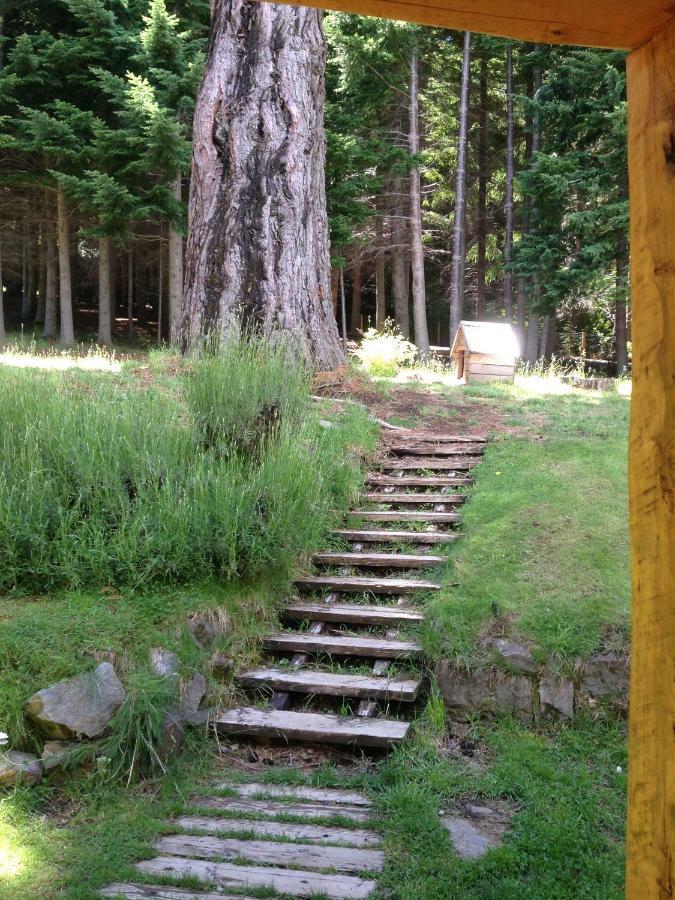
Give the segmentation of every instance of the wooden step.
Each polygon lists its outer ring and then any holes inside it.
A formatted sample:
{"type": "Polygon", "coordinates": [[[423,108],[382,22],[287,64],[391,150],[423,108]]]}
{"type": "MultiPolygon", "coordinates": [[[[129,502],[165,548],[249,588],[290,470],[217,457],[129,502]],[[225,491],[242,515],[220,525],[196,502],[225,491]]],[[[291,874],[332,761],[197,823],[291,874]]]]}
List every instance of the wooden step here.
{"type": "Polygon", "coordinates": [[[461,521],[460,513],[452,512],[418,511],[402,510],[398,511],[394,510],[385,511],[356,509],[350,511],[349,515],[355,518],[359,518],[368,521],[408,521],[438,523],[455,523],[461,521]]]}
{"type": "Polygon", "coordinates": [[[299,652],[345,656],[359,656],[371,658],[400,659],[420,656],[423,650],[417,642],[406,640],[351,636],[313,635],[301,632],[274,634],[264,639],[264,647],[268,650],[283,652],[299,652]]]}
{"type": "Polygon", "coordinates": [[[234,832],[255,834],[257,836],[275,838],[285,838],[315,843],[340,844],[362,847],[375,847],[381,845],[381,837],[375,832],[364,829],[354,829],[338,827],[245,819],[221,818],[210,816],[186,815],[165,823],[167,826],[180,828],[187,831],[217,834],[225,834],[234,832]]]}
{"type": "Polygon", "coordinates": [[[127,900],[256,900],[249,895],[206,892],[192,889],[180,888],[166,885],[138,884],[134,883],[115,883],[97,891],[101,896],[127,900]]]}
{"type": "Polygon", "coordinates": [[[195,879],[209,884],[214,883],[217,887],[251,889],[272,888],[285,896],[298,897],[310,897],[317,894],[336,900],[348,898],[366,898],[376,887],[376,882],[348,875],[332,875],[292,869],[285,869],[268,866],[259,867],[167,856],[163,856],[137,863],[136,869],[146,875],[186,879],[195,879]]]}
{"type": "Polygon", "coordinates": [[[393,458],[384,460],[379,463],[380,468],[385,471],[427,470],[432,471],[463,471],[473,469],[477,463],[477,458],[459,457],[445,458],[421,457],[419,458],[403,458],[399,459],[393,458]]]}
{"type": "Polygon", "coordinates": [[[367,807],[373,806],[371,802],[362,792],[298,785],[285,785],[250,782],[237,783],[228,781],[217,784],[216,789],[232,791],[238,796],[250,798],[255,798],[262,794],[267,798],[272,797],[288,797],[298,800],[308,800],[318,802],[339,803],[367,807]]]}
{"type": "Polygon", "coordinates": [[[391,625],[422,622],[425,617],[422,612],[402,606],[371,605],[359,604],[344,604],[338,603],[330,605],[297,601],[291,601],[282,611],[283,618],[300,620],[353,623],[367,625],[391,625]]]}
{"type": "Polygon", "coordinates": [[[397,455],[428,456],[481,456],[484,452],[483,444],[457,443],[412,443],[390,444],[386,450],[397,455]]]}
{"type": "MultiPolygon", "coordinates": [[[[356,717],[340,717],[334,715],[248,708],[239,708],[223,711],[215,721],[217,730],[223,733],[274,737],[278,739],[385,748],[404,739],[410,726],[408,722],[385,719],[363,719],[356,717]]],[[[414,646],[407,651],[408,655],[422,651],[414,646]]],[[[342,811],[331,814],[343,815],[342,811]]]]}
{"type": "Polygon", "coordinates": [[[451,532],[417,531],[377,529],[370,530],[358,529],[337,529],[332,531],[333,535],[349,541],[375,543],[394,543],[401,542],[413,544],[417,543],[424,544],[450,543],[458,539],[457,533],[451,532]]]}
{"type": "MultiPolygon", "coordinates": [[[[195,796],[190,801],[191,805],[199,810],[213,810],[230,814],[247,815],[272,819],[283,817],[299,817],[305,819],[323,820],[338,817],[352,822],[365,823],[369,821],[372,815],[368,808],[343,804],[300,802],[293,803],[287,801],[259,800],[244,798],[195,796]]],[[[282,711],[273,711],[276,717],[284,716],[313,715],[317,714],[305,714],[282,711]]],[[[253,710],[269,717],[270,710],[253,710]]],[[[275,731],[273,735],[277,736],[284,731],[275,731]]],[[[251,827],[256,823],[252,822],[251,827]]]]}
{"type": "Polygon", "coordinates": [[[365,478],[367,484],[379,485],[429,487],[456,486],[468,486],[473,484],[473,479],[467,477],[438,475],[434,476],[406,476],[386,475],[378,473],[371,473],[365,478]]]}
{"type": "Polygon", "coordinates": [[[247,671],[236,677],[236,681],[244,687],[253,688],[269,687],[274,690],[310,694],[346,697],[375,700],[406,701],[412,702],[416,699],[421,682],[415,679],[402,680],[393,678],[353,675],[342,673],[317,672],[309,670],[301,670],[293,671],[268,668],[247,671]]]}
{"type": "Polygon", "coordinates": [[[410,593],[420,590],[438,590],[442,586],[437,583],[416,579],[358,576],[322,575],[320,576],[305,576],[294,581],[297,586],[308,588],[323,588],[341,592],[363,592],[391,594],[397,595],[410,593]]]}
{"type": "Polygon", "coordinates": [[[379,850],[333,847],[262,840],[246,840],[208,836],[194,836],[182,834],[162,836],[153,846],[158,854],[203,859],[218,859],[228,861],[242,859],[256,864],[279,866],[300,866],[304,869],[331,869],[343,873],[354,873],[369,871],[382,871],[385,855],[379,850]]]}
{"type": "Polygon", "coordinates": [[[417,492],[403,493],[367,492],[361,495],[361,500],[376,503],[403,504],[450,504],[454,505],[464,503],[467,498],[464,494],[422,493],[417,492]]]}
{"type": "Polygon", "coordinates": [[[436,434],[423,432],[419,432],[411,430],[404,435],[396,435],[395,442],[401,443],[406,440],[412,443],[426,442],[439,443],[478,443],[485,444],[488,439],[486,435],[467,435],[445,434],[436,434]]]}
{"type": "Polygon", "coordinates": [[[322,552],[316,554],[311,558],[314,563],[329,565],[342,565],[393,568],[420,568],[437,566],[445,562],[446,557],[426,554],[380,553],[356,552],[322,552]]]}

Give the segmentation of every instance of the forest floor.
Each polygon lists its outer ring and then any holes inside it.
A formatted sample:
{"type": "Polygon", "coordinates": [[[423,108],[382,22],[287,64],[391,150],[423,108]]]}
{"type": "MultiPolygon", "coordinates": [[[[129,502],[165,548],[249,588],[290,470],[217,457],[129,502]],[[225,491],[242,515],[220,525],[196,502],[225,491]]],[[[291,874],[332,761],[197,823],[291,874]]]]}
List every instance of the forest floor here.
{"type": "MultiPolygon", "coordinates": [[[[433,690],[408,742],[383,761],[298,749],[217,747],[200,732],[189,735],[185,748],[164,778],[127,787],[66,774],[35,789],[18,790],[0,799],[0,899],[91,900],[98,886],[131,877],[133,861],[151,855],[150,844],[163,829],[162,821],[180,808],[189,792],[227,768],[229,777],[309,782],[326,786],[357,786],[370,792],[381,814],[387,865],[380,881],[382,894],[403,900],[615,898],[623,895],[623,840],[626,766],[625,722],[614,715],[576,715],[572,721],[524,727],[510,719],[447,726],[442,702],[433,690]],[[468,799],[484,800],[510,820],[503,845],[478,861],[461,861],[452,850],[438,812],[456,809],[468,799]]],[[[427,430],[494,434],[463,513],[463,538],[453,549],[445,588],[432,602],[425,641],[431,660],[450,655],[474,666],[482,634],[507,634],[532,640],[542,655],[569,662],[603,648],[628,648],[629,579],[626,484],[627,397],[563,388],[555,379],[525,379],[512,386],[455,387],[433,373],[414,374],[415,382],[370,381],[350,371],[315,388],[327,397],[356,399],[390,422],[427,430]]],[[[31,638],[31,668],[63,641],[71,645],[94,639],[86,634],[112,628],[119,642],[144,632],[139,652],[171,633],[171,620],[216,591],[211,583],[173,591],[160,588],[144,593],[73,592],[54,598],[0,598],[0,619],[31,638]]],[[[276,585],[261,583],[216,589],[234,617],[236,665],[253,657],[258,636],[274,619],[276,585]]],[[[152,383],[154,368],[139,355],[127,371],[141,382],[152,383]]]]}

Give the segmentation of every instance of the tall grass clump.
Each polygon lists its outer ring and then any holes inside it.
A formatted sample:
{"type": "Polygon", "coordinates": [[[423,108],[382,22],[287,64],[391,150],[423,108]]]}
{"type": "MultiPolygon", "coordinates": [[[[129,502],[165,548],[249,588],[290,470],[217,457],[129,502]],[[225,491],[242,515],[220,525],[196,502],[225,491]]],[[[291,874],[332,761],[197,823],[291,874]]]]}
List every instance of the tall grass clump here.
{"type": "Polygon", "coordinates": [[[48,590],[53,588],[177,581],[213,575],[227,579],[260,575],[273,565],[282,579],[290,573],[296,554],[312,548],[336,511],[345,508],[358,482],[358,472],[349,462],[348,446],[367,443],[369,428],[361,413],[340,417],[331,429],[322,429],[310,401],[310,377],[279,340],[272,346],[252,338],[228,346],[225,353],[198,359],[180,379],[177,391],[140,384],[131,377],[86,373],[56,373],[9,369],[0,375],[0,590],[48,590]]]}

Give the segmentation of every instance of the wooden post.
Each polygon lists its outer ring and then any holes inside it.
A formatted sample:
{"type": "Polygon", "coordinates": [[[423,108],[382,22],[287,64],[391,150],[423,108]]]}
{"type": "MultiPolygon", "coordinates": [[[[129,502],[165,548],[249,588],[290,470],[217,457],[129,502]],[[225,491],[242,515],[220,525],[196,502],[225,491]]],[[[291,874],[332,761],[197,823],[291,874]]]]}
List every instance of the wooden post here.
{"type": "Polygon", "coordinates": [[[672,232],[675,221],[675,24],[670,25],[629,57],[628,80],[633,328],[633,386],[630,446],[630,503],[633,579],[633,624],[629,740],[629,798],[626,895],[631,900],[673,897],[672,865],[674,848],[675,758],[673,731],[675,720],[675,243],[672,232]]]}

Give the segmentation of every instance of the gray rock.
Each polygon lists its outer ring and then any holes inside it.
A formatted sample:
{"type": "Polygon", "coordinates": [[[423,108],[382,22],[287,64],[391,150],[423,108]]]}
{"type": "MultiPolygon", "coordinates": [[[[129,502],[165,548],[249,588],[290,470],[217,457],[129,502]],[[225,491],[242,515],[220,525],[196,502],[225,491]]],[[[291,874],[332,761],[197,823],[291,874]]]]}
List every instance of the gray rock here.
{"type": "Polygon", "coordinates": [[[28,700],[26,710],[28,715],[40,728],[47,737],[59,740],[68,740],[77,736],[95,737],[102,734],[111,718],[124,701],[125,691],[110,663],[104,661],[94,671],[59,682],[39,691],[28,700]]]}
{"type": "Polygon", "coordinates": [[[574,709],[574,685],[569,679],[546,673],[539,681],[539,695],[540,707],[543,714],[555,715],[565,718],[572,717],[574,709]]]}
{"type": "Polygon", "coordinates": [[[207,688],[206,679],[199,673],[194,673],[188,681],[183,685],[181,693],[182,705],[182,710],[193,713],[197,711],[206,693],[207,688]]]}
{"type": "Polygon", "coordinates": [[[197,644],[203,649],[209,649],[219,640],[231,633],[231,624],[229,615],[223,607],[215,610],[189,614],[187,624],[189,630],[197,644]]]}
{"type": "Polygon", "coordinates": [[[495,815],[495,811],[488,807],[482,805],[471,803],[466,803],[464,807],[467,813],[471,818],[482,819],[490,818],[495,815]]]}
{"type": "Polygon", "coordinates": [[[177,679],[180,668],[180,662],[176,654],[164,648],[152,648],[149,652],[149,656],[150,668],[156,675],[164,677],[177,679]]]}
{"type": "Polygon", "coordinates": [[[225,653],[215,653],[211,661],[211,668],[214,675],[219,678],[228,678],[234,667],[234,662],[231,656],[225,653]]]}
{"type": "Polygon", "coordinates": [[[55,740],[45,742],[41,758],[42,765],[44,770],[48,771],[62,765],[76,745],[72,742],[55,740]]]}
{"type": "Polygon", "coordinates": [[[28,785],[37,784],[41,781],[42,773],[40,761],[32,754],[9,750],[0,755],[0,785],[9,786],[19,784],[28,785]]]}
{"type": "Polygon", "coordinates": [[[184,734],[183,718],[181,714],[180,710],[170,710],[166,715],[162,725],[160,741],[156,749],[159,757],[162,762],[168,761],[180,748],[183,742],[184,734]]]}
{"type": "Polygon", "coordinates": [[[483,856],[495,845],[473,825],[465,819],[455,816],[447,816],[440,821],[447,830],[457,853],[462,859],[475,859],[483,856]]]}
{"type": "Polygon", "coordinates": [[[536,672],[537,668],[532,654],[529,648],[502,638],[492,640],[491,646],[496,655],[511,669],[526,673],[532,674],[536,672]]]}
{"type": "Polygon", "coordinates": [[[581,691],[595,698],[609,697],[620,698],[627,698],[629,689],[629,661],[627,657],[620,654],[609,653],[592,656],[586,663],[581,678],[581,691]]]}
{"type": "Polygon", "coordinates": [[[436,664],[435,675],[446,707],[451,717],[461,721],[478,714],[489,716],[508,714],[514,715],[520,719],[527,720],[532,718],[532,685],[530,679],[525,676],[507,676],[488,670],[482,670],[475,673],[468,673],[446,661],[442,661],[436,664]]]}

